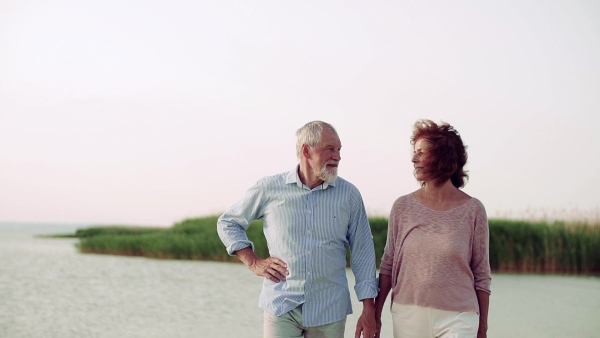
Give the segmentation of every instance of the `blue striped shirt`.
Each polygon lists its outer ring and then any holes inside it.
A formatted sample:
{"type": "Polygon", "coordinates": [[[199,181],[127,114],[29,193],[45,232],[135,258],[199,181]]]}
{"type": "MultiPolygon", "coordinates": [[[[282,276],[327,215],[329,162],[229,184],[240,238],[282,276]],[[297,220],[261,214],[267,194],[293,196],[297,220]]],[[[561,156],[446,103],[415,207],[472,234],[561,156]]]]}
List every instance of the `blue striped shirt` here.
{"type": "Polygon", "coordinates": [[[217,225],[219,235],[231,256],[236,251],[253,245],[244,232],[253,220],[262,219],[264,232],[271,256],[279,258],[287,263],[289,274],[283,282],[274,283],[265,277],[258,307],[279,317],[303,303],[302,325],[309,327],[322,325],[342,320],[352,312],[350,296],[346,274],[346,245],[351,249],[351,267],[356,279],[355,290],[358,299],[375,298],[378,290],[373,239],[361,195],[355,186],[339,177],[334,182],[321,184],[311,190],[301,182],[296,170],[262,178],[246,192],[246,196],[219,218],[217,225]]]}

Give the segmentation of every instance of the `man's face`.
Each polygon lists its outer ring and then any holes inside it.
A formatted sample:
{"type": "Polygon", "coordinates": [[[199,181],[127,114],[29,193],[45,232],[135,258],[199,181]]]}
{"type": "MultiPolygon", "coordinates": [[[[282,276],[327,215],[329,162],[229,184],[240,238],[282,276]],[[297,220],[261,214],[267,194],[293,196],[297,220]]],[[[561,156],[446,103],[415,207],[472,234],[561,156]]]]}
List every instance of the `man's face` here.
{"type": "Polygon", "coordinates": [[[329,129],[325,128],[322,133],[321,141],[315,148],[311,147],[311,157],[310,164],[313,170],[318,173],[318,177],[325,182],[331,182],[335,180],[337,176],[337,170],[339,162],[341,159],[340,153],[341,149],[341,143],[337,134],[329,129]]]}

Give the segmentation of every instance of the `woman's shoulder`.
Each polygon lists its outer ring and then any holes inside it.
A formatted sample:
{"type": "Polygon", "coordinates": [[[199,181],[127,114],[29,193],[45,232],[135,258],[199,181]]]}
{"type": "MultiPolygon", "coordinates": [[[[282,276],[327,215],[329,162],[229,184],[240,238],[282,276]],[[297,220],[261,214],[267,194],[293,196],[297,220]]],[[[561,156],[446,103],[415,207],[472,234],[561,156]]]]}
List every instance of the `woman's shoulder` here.
{"type": "Polygon", "coordinates": [[[470,196],[470,200],[469,202],[477,206],[477,207],[484,208],[484,206],[482,202],[477,198],[472,196],[470,196]]]}
{"type": "Polygon", "coordinates": [[[403,195],[399,197],[395,200],[394,204],[400,203],[407,203],[411,200],[414,199],[413,193],[410,193],[403,195]]]}
{"type": "Polygon", "coordinates": [[[409,207],[410,205],[414,203],[415,199],[413,195],[413,193],[408,193],[410,194],[403,195],[399,197],[395,200],[393,204],[392,209],[405,209],[409,207]]]}
{"type": "Polygon", "coordinates": [[[470,200],[468,202],[470,206],[470,211],[476,214],[485,215],[487,215],[485,207],[483,203],[477,198],[471,196],[470,200]]]}

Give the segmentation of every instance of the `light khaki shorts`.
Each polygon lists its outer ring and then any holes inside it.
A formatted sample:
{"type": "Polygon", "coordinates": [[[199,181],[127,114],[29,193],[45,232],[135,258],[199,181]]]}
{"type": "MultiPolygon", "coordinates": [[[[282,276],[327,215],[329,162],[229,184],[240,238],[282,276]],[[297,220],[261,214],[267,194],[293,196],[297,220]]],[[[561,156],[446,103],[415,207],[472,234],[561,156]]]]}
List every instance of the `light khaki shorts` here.
{"type": "Polygon", "coordinates": [[[305,327],[302,323],[302,304],[296,308],[278,317],[267,312],[264,312],[264,338],[344,338],[346,318],[340,321],[316,327],[305,327]]]}

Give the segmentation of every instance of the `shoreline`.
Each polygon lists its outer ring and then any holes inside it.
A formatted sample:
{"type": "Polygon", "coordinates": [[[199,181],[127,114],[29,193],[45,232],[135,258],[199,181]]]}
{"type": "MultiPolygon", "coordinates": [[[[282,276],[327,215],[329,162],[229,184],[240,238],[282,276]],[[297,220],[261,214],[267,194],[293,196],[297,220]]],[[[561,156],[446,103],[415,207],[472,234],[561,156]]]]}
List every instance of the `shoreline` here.
{"type": "MultiPolygon", "coordinates": [[[[541,274],[548,275],[583,275],[596,276],[600,275],[600,224],[555,222],[551,223],[497,219],[490,219],[490,263],[493,273],[541,274]]],[[[43,235],[44,238],[78,238],[77,250],[82,253],[88,253],[168,259],[196,260],[222,262],[240,262],[236,257],[228,255],[217,234],[216,227],[217,216],[187,219],[168,228],[133,226],[104,226],[79,229],[73,234],[55,234],[43,235]]],[[[369,218],[375,248],[378,268],[384,250],[387,233],[387,219],[380,217],[369,218]]],[[[268,251],[265,238],[262,232],[262,222],[255,220],[248,229],[247,236],[254,243],[256,252],[259,257],[268,257],[268,251]]]]}

